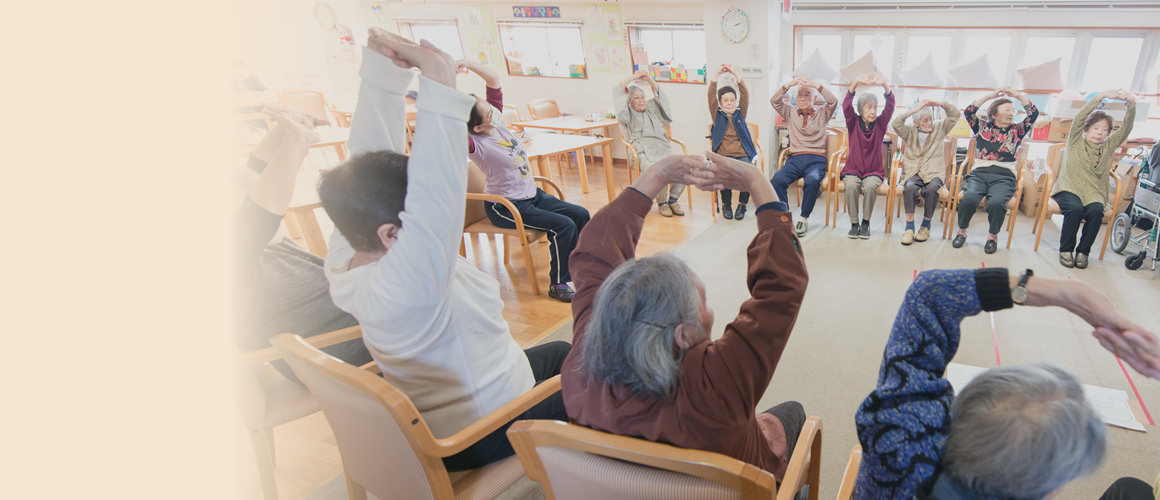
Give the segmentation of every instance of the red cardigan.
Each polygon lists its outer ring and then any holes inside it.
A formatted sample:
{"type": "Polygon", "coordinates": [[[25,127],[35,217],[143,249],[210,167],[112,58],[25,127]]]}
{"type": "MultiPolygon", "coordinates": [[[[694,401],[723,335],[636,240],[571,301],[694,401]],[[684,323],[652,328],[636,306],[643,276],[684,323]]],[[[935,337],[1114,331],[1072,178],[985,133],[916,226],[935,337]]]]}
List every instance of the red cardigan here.
{"type": "Polygon", "coordinates": [[[588,222],[571,257],[571,271],[577,290],[572,303],[574,318],[573,347],[562,368],[562,391],[567,413],[573,422],[608,432],[725,454],[772,472],[780,480],[785,474],[788,453],[785,434],[779,419],[767,414],[755,414],[755,407],[766,390],[795,323],[808,281],[803,255],[785,205],[779,202],[764,205],[757,210],[758,233],[748,248],[748,285],[752,298],[742,303],[740,313],[716,342],[707,340],[685,352],[678,386],[674,396],[662,400],[588,377],[580,353],[597,291],[603,281],[620,264],[633,257],[643,223],[653,204],[652,200],[634,189],[627,189],[588,222]]]}

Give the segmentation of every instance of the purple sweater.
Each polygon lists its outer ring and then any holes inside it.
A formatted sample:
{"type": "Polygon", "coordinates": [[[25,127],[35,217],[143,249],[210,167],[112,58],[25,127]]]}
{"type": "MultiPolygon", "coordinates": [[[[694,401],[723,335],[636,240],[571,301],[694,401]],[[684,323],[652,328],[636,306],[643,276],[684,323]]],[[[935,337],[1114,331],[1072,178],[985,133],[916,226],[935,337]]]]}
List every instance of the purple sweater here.
{"type": "Polygon", "coordinates": [[[848,131],[848,157],[842,175],[855,175],[863,179],[870,176],[877,176],[885,181],[885,173],[883,168],[882,143],[894,110],[894,96],[893,91],[885,96],[885,107],[880,115],[876,118],[872,129],[868,132],[864,132],[860,124],[861,117],[854,112],[853,105],[854,94],[847,92],[843,102],[843,110],[848,131]]]}

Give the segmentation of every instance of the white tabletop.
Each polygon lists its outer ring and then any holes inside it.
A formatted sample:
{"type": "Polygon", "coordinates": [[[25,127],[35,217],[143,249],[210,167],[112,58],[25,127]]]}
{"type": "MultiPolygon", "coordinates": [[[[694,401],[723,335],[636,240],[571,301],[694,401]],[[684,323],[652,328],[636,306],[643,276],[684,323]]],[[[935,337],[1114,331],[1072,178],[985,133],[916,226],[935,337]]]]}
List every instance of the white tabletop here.
{"type": "Polygon", "coordinates": [[[519,122],[514,125],[526,128],[542,128],[574,132],[577,132],[617,125],[617,120],[610,118],[605,118],[595,121],[587,121],[583,116],[577,115],[566,116],[519,122]]]}
{"type": "Polygon", "coordinates": [[[579,135],[569,135],[550,133],[529,134],[525,147],[529,158],[555,154],[598,145],[611,139],[579,135]]]}

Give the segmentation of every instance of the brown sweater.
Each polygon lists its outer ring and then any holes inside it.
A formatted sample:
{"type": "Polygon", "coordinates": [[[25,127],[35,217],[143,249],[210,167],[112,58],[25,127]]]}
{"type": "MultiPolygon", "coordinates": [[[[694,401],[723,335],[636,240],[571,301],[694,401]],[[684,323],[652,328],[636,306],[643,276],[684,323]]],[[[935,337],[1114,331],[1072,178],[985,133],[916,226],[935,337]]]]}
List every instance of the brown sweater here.
{"type": "Polygon", "coordinates": [[[652,200],[633,189],[626,189],[612,202],[596,214],[586,226],[571,257],[571,271],[577,290],[572,303],[574,318],[573,347],[562,368],[562,392],[568,416],[575,423],[608,432],[725,454],[772,472],[780,480],[785,474],[788,453],[784,429],[775,416],[755,413],[756,405],[766,390],[795,323],[808,281],[804,260],[788,212],[762,207],[757,212],[758,233],[748,248],[749,267],[747,281],[752,298],[744,302],[736,319],[726,327],[723,336],[715,341],[708,340],[688,350],[683,359],[678,387],[672,397],[661,400],[589,377],[579,356],[598,287],[617,266],[633,257],[645,217],[652,207],[652,200]]]}

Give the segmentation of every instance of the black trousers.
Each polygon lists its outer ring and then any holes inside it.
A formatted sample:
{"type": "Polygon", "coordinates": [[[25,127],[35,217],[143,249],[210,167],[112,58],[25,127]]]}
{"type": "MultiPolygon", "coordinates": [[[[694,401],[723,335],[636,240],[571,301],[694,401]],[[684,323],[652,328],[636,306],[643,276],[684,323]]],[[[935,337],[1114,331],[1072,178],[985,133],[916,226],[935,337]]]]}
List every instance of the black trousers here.
{"type": "MultiPolygon", "coordinates": [[[[517,420],[540,419],[568,420],[561,393],[558,391],[516,418],[502,426],[484,438],[459,453],[443,459],[445,465],[449,471],[456,471],[474,469],[511,456],[514,452],[506,433],[511,424],[517,420]]],[[[525,351],[535,379],[538,384],[560,373],[563,362],[572,347],[568,342],[556,341],[529,348],[525,351]]]]}
{"type": "Polygon", "coordinates": [[[1103,221],[1104,205],[1100,203],[1092,203],[1085,206],[1079,197],[1071,192],[1062,191],[1052,196],[1059,205],[1065,220],[1061,229],[1060,253],[1074,252],[1089,255],[1103,221]],[[1077,247],[1076,237],[1081,225],[1083,220],[1082,233],[1077,247]]]}
{"type": "MultiPolygon", "coordinates": [[[[732,199],[732,190],[727,188],[720,190],[720,197],[722,206],[730,206],[732,199]]],[[[750,193],[746,191],[743,191],[739,193],[738,202],[741,205],[746,205],[750,198],[750,193]]],[[[747,156],[742,156],[738,157],[730,157],[744,162],[752,164],[752,159],[747,156]]]]}
{"type": "Polygon", "coordinates": [[[1005,167],[995,167],[981,167],[972,172],[963,179],[965,187],[958,208],[958,220],[959,228],[966,229],[975,213],[980,202],[986,197],[985,209],[988,215],[989,229],[989,234],[998,234],[1002,227],[1006,214],[1006,205],[1015,194],[1016,186],[1016,177],[1005,167]]]}
{"type": "Polygon", "coordinates": [[[1152,493],[1152,487],[1140,479],[1128,477],[1117,479],[1098,500],[1156,500],[1152,493]]]}
{"type": "MultiPolygon", "coordinates": [[[[549,243],[551,284],[556,285],[571,281],[568,259],[578,240],[578,236],[590,218],[590,214],[584,207],[562,201],[548,194],[541,189],[537,189],[536,195],[532,198],[524,200],[511,200],[519,213],[526,228],[546,232],[549,243]]],[[[514,216],[503,205],[485,201],[485,211],[489,219],[495,226],[510,229],[515,228],[514,216]]]]}

